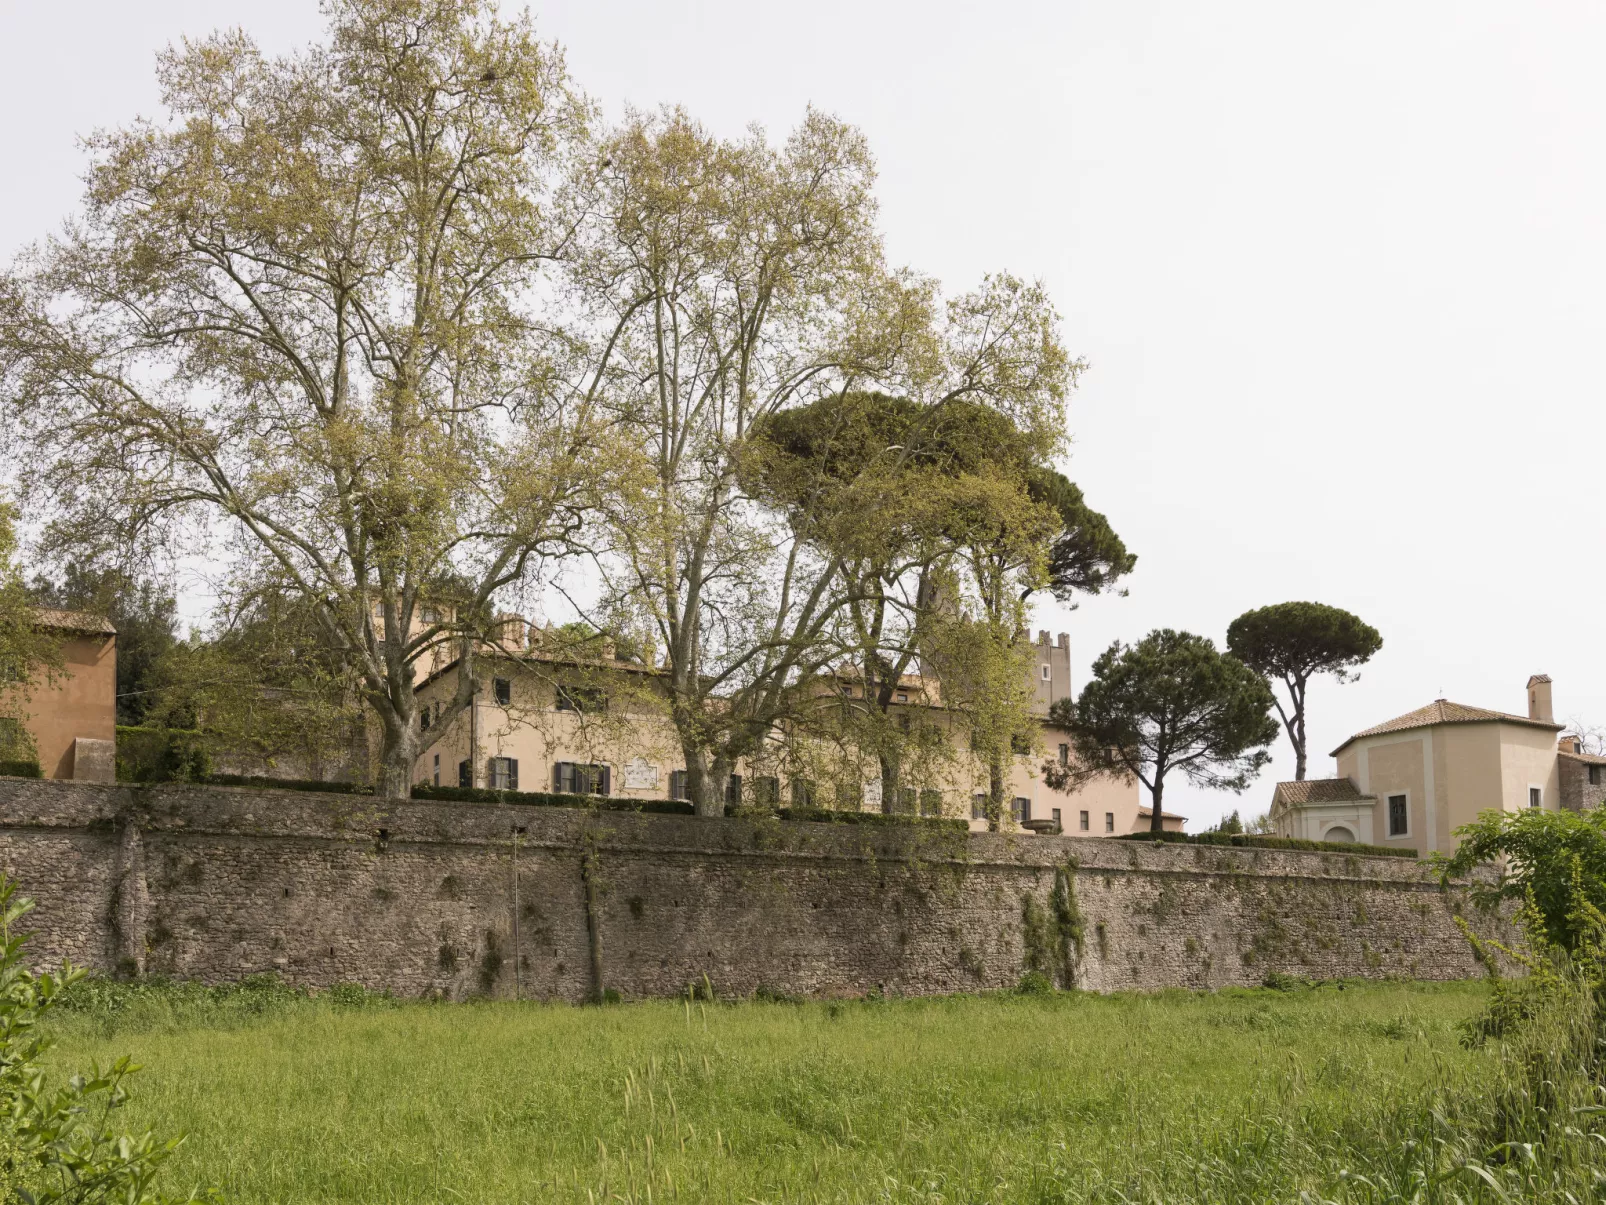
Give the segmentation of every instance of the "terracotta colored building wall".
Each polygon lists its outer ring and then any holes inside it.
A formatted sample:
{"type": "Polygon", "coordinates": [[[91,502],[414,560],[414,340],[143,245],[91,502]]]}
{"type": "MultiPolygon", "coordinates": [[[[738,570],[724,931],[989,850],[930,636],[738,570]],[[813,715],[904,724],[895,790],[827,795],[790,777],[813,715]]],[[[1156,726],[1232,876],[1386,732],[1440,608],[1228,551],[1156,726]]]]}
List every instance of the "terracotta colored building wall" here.
{"type": "Polygon", "coordinates": [[[114,741],[116,734],[116,637],[108,633],[68,634],[63,638],[62,651],[64,664],[53,683],[41,683],[23,706],[27,714],[24,725],[35,742],[42,774],[47,778],[68,779],[74,778],[74,742],[78,737],[114,741]]]}

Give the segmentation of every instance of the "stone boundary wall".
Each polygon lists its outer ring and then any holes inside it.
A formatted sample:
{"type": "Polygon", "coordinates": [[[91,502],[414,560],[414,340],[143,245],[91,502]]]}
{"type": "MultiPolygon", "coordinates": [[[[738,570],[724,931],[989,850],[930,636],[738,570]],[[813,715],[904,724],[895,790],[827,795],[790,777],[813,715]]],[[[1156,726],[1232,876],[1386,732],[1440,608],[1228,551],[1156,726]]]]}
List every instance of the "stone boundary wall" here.
{"type": "Polygon", "coordinates": [[[1260,984],[1271,971],[1314,977],[1466,978],[1482,973],[1454,919],[1463,915],[1481,934],[1509,938],[1506,919],[1474,908],[1461,887],[1442,889],[1431,869],[1403,859],[1072,838],[463,804],[207,787],[131,787],[0,778],[0,867],[37,900],[32,951],[37,962],[71,961],[107,973],[156,973],[217,983],[269,971],[302,985],[354,982],[407,995],[588,999],[604,988],[632,997],[677,995],[706,978],[720,994],[943,993],[1011,987],[1033,966],[1062,984],[1101,991],[1260,984]]]}

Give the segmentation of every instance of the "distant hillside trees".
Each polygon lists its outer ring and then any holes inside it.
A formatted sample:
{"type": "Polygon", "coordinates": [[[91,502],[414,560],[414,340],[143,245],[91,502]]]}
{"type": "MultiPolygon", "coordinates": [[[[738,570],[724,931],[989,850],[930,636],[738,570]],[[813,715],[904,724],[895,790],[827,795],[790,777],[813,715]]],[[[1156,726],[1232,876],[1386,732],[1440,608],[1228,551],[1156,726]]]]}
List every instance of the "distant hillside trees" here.
{"type": "Polygon", "coordinates": [[[1306,694],[1310,677],[1328,673],[1341,682],[1355,680],[1357,669],[1378,652],[1383,642],[1379,633],[1350,612],[1320,603],[1290,602],[1248,611],[1233,621],[1227,630],[1228,651],[1270,681],[1281,682],[1288,695],[1287,705],[1274,693],[1275,706],[1296,754],[1296,780],[1305,780],[1307,771],[1306,694]]]}

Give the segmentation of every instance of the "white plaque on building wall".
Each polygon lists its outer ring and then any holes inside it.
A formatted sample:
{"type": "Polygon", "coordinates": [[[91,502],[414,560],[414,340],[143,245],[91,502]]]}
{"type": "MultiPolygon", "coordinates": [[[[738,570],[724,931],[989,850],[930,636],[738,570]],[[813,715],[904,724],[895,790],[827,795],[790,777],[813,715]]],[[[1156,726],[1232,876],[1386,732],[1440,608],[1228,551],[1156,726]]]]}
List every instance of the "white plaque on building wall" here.
{"type": "Polygon", "coordinates": [[[871,810],[881,810],[883,795],[883,787],[882,780],[878,777],[863,783],[862,797],[864,806],[871,810]]]}
{"type": "Polygon", "coordinates": [[[626,763],[624,767],[624,788],[629,789],[655,789],[658,784],[658,770],[656,766],[639,757],[626,763]]]}

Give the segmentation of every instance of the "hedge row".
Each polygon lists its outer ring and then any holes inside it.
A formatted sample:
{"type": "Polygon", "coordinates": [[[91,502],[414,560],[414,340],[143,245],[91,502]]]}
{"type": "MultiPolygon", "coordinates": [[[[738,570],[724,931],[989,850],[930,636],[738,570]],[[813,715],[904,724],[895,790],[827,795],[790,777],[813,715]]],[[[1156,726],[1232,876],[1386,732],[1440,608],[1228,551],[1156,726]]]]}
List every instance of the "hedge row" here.
{"type": "MultiPolygon", "coordinates": [[[[784,820],[794,821],[851,824],[889,827],[938,826],[952,828],[961,832],[968,832],[969,825],[964,819],[947,817],[927,817],[905,814],[890,814],[834,809],[785,806],[775,809],[773,814],[784,820]]],[[[768,809],[727,807],[727,815],[757,815],[768,814],[768,809]]]]}
{"type": "Polygon", "coordinates": [[[551,792],[527,792],[441,786],[422,784],[413,789],[413,799],[485,803],[510,803],[536,806],[646,812],[662,814],[692,815],[696,812],[692,803],[675,800],[639,800],[626,797],[601,796],[551,792]]]}
{"type": "MultiPolygon", "coordinates": [[[[503,804],[683,815],[695,815],[695,807],[691,802],[549,792],[525,792],[419,784],[413,788],[412,798],[427,801],[503,804]]],[[[840,823],[898,827],[938,825],[968,832],[968,824],[959,818],[938,818],[785,806],[775,809],[734,805],[726,807],[727,816],[746,817],[774,816],[787,821],[840,823]]],[[[373,795],[373,788],[366,784],[215,774],[196,780],[207,785],[344,794],[373,795]]]]}
{"type": "Polygon", "coordinates": [[[5,760],[0,762],[0,776],[4,776],[37,779],[42,777],[42,770],[39,762],[35,760],[5,760]]]}
{"type": "Polygon", "coordinates": [[[264,776],[248,776],[221,774],[210,774],[193,781],[207,785],[344,794],[371,795],[374,790],[367,784],[319,780],[283,779],[264,776]]]}
{"type": "Polygon", "coordinates": [[[1328,842],[1259,834],[1238,834],[1211,832],[1192,834],[1168,831],[1161,833],[1143,831],[1117,835],[1117,839],[1157,841],[1161,842],[1326,852],[1418,859],[1418,851],[1413,848],[1401,848],[1361,843],[1328,842]]]}

